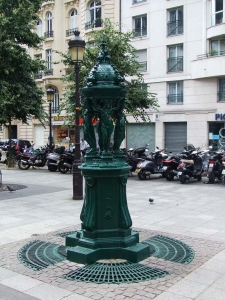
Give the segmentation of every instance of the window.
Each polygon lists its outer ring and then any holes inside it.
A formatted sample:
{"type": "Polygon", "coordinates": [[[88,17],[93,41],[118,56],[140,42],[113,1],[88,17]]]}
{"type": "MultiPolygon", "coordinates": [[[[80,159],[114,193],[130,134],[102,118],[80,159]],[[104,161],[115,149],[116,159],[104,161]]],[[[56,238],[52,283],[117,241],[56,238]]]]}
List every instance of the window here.
{"type": "Polygon", "coordinates": [[[47,70],[45,71],[45,75],[53,75],[52,62],[52,51],[53,50],[50,49],[46,50],[46,66],[47,70]]]}
{"type": "Polygon", "coordinates": [[[57,89],[54,89],[54,100],[53,100],[51,108],[52,108],[52,113],[58,113],[59,111],[59,93],[57,89]]]}
{"type": "Polygon", "coordinates": [[[38,20],[36,26],[36,32],[39,37],[42,37],[42,21],[40,20],[38,20]]]}
{"type": "MultiPolygon", "coordinates": [[[[42,70],[39,70],[35,75],[35,79],[41,79],[43,75],[43,74],[42,70]]],[[[42,54],[37,54],[39,55],[35,55],[34,58],[35,59],[43,60],[42,59],[42,54]]]]}
{"type": "Polygon", "coordinates": [[[74,34],[75,29],[77,29],[77,12],[78,11],[74,10],[70,13],[69,24],[69,28],[70,29],[66,30],[66,36],[70,36],[74,34]]]}
{"type": "Polygon", "coordinates": [[[135,37],[146,36],[147,34],[147,15],[143,15],[143,16],[134,17],[133,20],[133,37],[135,37]]]}
{"type": "Polygon", "coordinates": [[[46,38],[53,37],[52,24],[52,15],[49,11],[46,15],[46,31],[44,35],[46,38]]]}
{"type": "Polygon", "coordinates": [[[218,89],[219,87],[218,94],[218,101],[224,101],[225,103],[225,77],[221,78],[219,78],[219,82],[218,89]]]}
{"type": "Polygon", "coordinates": [[[225,12],[225,0],[212,0],[212,8],[211,21],[211,25],[214,26],[221,23],[225,22],[224,14],[225,12]]]}
{"type": "Polygon", "coordinates": [[[225,38],[221,39],[215,40],[211,40],[210,43],[210,55],[212,56],[221,55],[225,55],[225,38]]]}
{"type": "Polygon", "coordinates": [[[102,26],[101,11],[101,1],[92,1],[87,12],[87,21],[89,21],[85,24],[85,28],[86,30],[91,28],[94,27],[100,27],[102,26]]]}
{"type": "Polygon", "coordinates": [[[168,104],[176,104],[183,103],[183,81],[178,81],[176,82],[169,82],[168,85],[168,104]]]}
{"type": "Polygon", "coordinates": [[[147,51],[145,48],[144,50],[140,50],[136,51],[137,60],[141,65],[141,69],[140,67],[139,71],[146,71],[147,69],[147,51]]]}
{"type": "Polygon", "coordinates": [[[173,9],[172,9],[168,11],[168,21],[167,26],[168,32],[168,36],[176,35],[184,33],[183,32],[183,8],[181,7],[173,9]]]}
{"type": "Polygon", "coordinates": [[[174,45],[168,47],[168,57],[169,55],[167,62],[167,66],[168,72],[176,72],[183,71],[183,45],[174,45]]]}

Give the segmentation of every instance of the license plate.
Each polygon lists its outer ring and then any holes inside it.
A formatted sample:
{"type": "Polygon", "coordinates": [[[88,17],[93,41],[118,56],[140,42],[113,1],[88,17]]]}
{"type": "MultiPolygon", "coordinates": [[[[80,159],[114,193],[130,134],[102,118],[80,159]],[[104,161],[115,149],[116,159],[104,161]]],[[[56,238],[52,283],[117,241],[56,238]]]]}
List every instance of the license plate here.
{"type": "Polygon", "coordinates": [[[178,172],[178,176],[181,176],[182,174],[182,172],[178,172]]]}
{"type": "Polygon", "coordinates": [[[142,170],[140,169],[136,169],[135,172],[138,173],[142,170]]]}
{"type": "Polygon", "coordinates": [[[222,169],[222,174],[225,175],[225,168],[223,171],[222,169]]]}
{"type": "Polygon", "coordinates": [[[211,163],[210,162],[209,167],[213,167],[215,165],[211,163]]]}
{"type": "Polygon", "coordinates": [[[167,166],[163,166],[163,169],[164,171],[167,170],[167,166]]]}

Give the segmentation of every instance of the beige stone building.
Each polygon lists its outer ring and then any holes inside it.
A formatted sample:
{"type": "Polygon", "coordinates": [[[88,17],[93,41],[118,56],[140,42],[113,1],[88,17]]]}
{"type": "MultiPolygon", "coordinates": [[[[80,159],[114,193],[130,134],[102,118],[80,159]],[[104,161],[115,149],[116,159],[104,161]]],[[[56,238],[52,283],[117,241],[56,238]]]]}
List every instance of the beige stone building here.
{"type": "MultiPolygon", "coordinates": [[[[78,28],[80,32],[80,36],[85,40],[93,26],[96,30],[102,29],[102,20],[108,18],[113,22],[118,23],[120,16],[120,0],[104,0],[100,1],[86,0],[44,0],[39,12],[39,20],[36,26],[37,34],[46,38],[38,50],[32,49],[28,50],[32,58],[40,58],[46,60],[47,71],[43,72],[41,70],[37,76],[37,81],[44,91],[50,86],[55,90],[54,100],[52,104],[52,127],[54,143],[58,145],[68,145],[69,141],[72,143],[75,139],[73,128],[69,128],[65,123],[65,114],[58,116],[59,108],[64,90],[63,82],[61,81],[63,65],[62,63],[54,64],[54,62],[60,61],[60,56],[54,51],[56,50],[64,53],[68,51],[68,41],[72,38],[74,29],[78,28]]],[[[22,124],[15,120],[13,121],[13,138],[27,139],[34,142],[36,146],[47,145],[49,136],[49,127],[47,122],[45,128],[36,120],[31,120],[29,125],[22,124]]],[[[8,138],[8,132],[7,127],[2,127],[0,133],[0,138],[8,138]]],[[[46,106],[46,110],[49,111],[46,94],[45,93],[46,106]]]]}

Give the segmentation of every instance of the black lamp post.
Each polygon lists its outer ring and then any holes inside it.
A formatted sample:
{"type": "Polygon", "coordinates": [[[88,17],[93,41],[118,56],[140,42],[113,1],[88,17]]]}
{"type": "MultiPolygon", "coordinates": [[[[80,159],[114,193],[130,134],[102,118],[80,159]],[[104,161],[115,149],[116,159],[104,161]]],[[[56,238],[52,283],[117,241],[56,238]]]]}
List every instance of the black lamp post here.
{"type": "Polygon", "coordinates": [[[74,31],[74,36],[68,43],[71,56],[71,60],[73,61],[76,78],[75,81],[76,86],[75,95],[75,158],[73,166],[73,200],[83,200],[83,179],[81,171],[78,167],[81,163],[80,146],[80,134],[79,121],[80,109],[79,86],[79,78],[80,64],[82,63],[85,46],[85,41],[79,37],[80,32],[78,30],[74,31]]]}
{"type": "Polygon", "coordinates": [[[50,87],[49,87],[46,92],[47,94],[47,100],[49,103],[49,147],[51,152],[53,148],[52,133],[52,115],[51,117],[52,109],[51,111],[52,102],[54,99],[54,95],[55,91],[50,87]]]}

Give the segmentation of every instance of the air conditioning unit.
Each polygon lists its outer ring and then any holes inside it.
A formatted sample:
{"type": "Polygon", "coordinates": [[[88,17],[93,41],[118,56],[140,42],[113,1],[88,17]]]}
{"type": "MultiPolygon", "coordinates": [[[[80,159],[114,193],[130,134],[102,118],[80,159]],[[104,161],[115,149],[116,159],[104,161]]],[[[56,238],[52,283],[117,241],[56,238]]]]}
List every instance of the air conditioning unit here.
{"type": "Polygon", "coordinates": [[[154,113],[153,115],[152,122],[160,121],[159,120],[159,114],[158,113],[154,113]]]}

